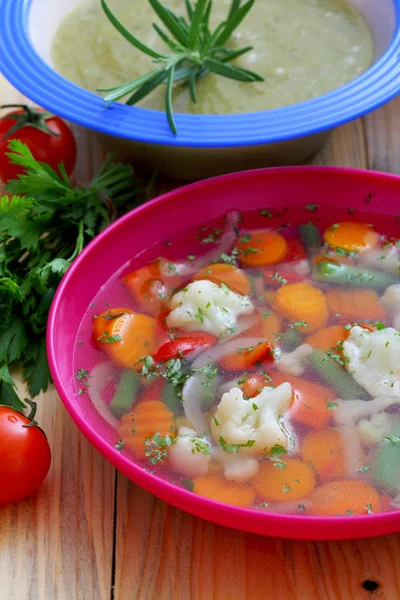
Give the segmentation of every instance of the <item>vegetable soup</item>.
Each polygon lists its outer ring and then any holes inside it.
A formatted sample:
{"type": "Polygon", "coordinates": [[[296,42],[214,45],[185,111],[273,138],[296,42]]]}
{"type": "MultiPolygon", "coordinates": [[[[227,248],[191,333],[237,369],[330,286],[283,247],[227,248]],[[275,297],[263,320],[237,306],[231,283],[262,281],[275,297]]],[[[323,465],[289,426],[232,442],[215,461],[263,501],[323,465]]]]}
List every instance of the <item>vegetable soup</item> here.
{"type": "Polygon", "coordinates": [[[85,315],[77,338],[74,360],[77,393],[82,410],[98,413],[116,432],[116,448],[146,470],[193,493],[220,502],[261,511],[323,516],[367,515],[400,508],[400,259],[397,220],[367,212],[372,197],[366,198],[366,211],[320,209],[317,204],[275,213],[267,209],[240,214],[231,211],[224,218],[147,249],[118,272],[99,292],[85,315]]]}

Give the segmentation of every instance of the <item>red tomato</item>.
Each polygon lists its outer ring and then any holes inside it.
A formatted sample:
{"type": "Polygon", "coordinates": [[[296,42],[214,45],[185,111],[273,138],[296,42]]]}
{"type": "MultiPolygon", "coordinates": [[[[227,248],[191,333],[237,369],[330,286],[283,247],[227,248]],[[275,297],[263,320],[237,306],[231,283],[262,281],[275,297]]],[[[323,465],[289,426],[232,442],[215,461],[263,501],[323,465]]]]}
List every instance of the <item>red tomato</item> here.
{"type": "Polygon", "coordinates": [[[179,358],[188,354],[197,349],[208,347],[217,341],[216,337],[206,333],[200,333],[196,334],[194,332],[191,336],[185,336],[171,340],[160,347],[157,352],[154,358],[157,362],[165,362],[174,358],[179,358]]]}
{"type": "Polygon", "coordinates": [[[285,260],[286,262],[290,262],[305,259],[306,255],[303,244],[300,239],[294,238],[287,239],[288,251],[285,260]]]}
{"type": "Polygon", "coordinates": [[[29,418],[9,407],[0,406],[0,505],[17,502],[33,493],[43,482],[49,470],[51,459],[50,448],[46,436],[38,426],[34,425],[26,427],[32,423],[29,418]]]}
{"type": "Polygon", "coordinates": [[[67,173],[71,174],[75,166],[77,150],[75,139],[70,129],[63,120],[40,109],[35,109],[21,105],[21,107],[9,112],[0,119],[0,179],[6,182],[12,179],[16,179],[18,175],[24,173],[24,169],[19,165],[12,164],[6,154],[9,150],[8,145],[10,140],[17,139],[27,145],[36,160],[44,162],[57,171],[59,164],[63,162],[67,173]],[[12,127],[13,131],[9,134],[12,127]]]}

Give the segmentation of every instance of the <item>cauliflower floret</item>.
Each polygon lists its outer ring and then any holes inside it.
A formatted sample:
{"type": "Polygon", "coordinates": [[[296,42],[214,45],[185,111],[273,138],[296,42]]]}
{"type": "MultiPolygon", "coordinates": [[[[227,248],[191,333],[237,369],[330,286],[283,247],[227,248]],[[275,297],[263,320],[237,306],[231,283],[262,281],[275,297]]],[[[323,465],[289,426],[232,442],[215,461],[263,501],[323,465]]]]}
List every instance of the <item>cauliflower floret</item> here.
{"type": "Polygon", "coordinates": [[[284,423],[283,414],[288,410],[292,396],[292,386],[286,382],[276,388],[264,387],[260,394],[249,400],[243,399],[243,393],[237,386],[224,394],[211,421],[211,428],[214,439],[219,442],[222,448],[226,449],[231,445],[240,447],[235,449],[242,454],[262,454],[278,443],[287,449],[289,442],[289,437],[286,432],[287,428],[284,423]]]}
{"type": "Polygon", "coordinates": [[[175,471],[188,477],[193,478],[198,476],[207,474],[210,460],[212,455],[210,444],[206,438],[197,436],[196,432],[192,429],[185,427],[180,427],[176,441],[170,446],[169,455],[169,460],[172,467],[175,471]]]}
{"type": "Polygon", "coordinates": [[[290,353],[283,354],[281,358],[278,360],[277,365],[278,370],[284,373],[289,375],[298,376],[302,375],[305,369],[306,365],[306,359],[313,353],[313,349],[310,345],[306,344],[302,344],[290,353]]]}
{"type": "Polygon", "coordinates": [[[231,453],[223,451],[220,447],[215,450],[215,458],[224,466],[224,475],[226,479],[241,482],[247,481],[253,478],[257,472],[259,467],[259,463],[257,459],[250,457],[231,453]]]}
{"type": "Polygon", "coordinates": [[[396,329],[400,329],[400,284],[395,284],[388,287],[383,295],[380,299],[381,303],[384,307],[393,317],[393,324],[396,329]]]}
{"type": "Polygon", "coordinates": [[[294,263],[293,267],[295,272],[300,276],[305,277],[311,273],[311,268],[308,260],[304,259],[303,259],[299,261],[295,263],[294,263]]]}
{"type": "Polygon", "coordinates": [[[172,310],[165,321],[170,329],[175,327],[185,331],[203,331],[220,337],[236,328],[237,318],[241,315],[251,314],[254,310],[253,305],[248,297],[233,292],[226,286],[204,280],[200,280],[192,283],[172,297],[171,302],[172,310]]]}
{"type": "Polygon", "coordinates": [[[392,426],[392,421],[389,414],[385,413],[379,413],[374,415],[369,419],[364,419],[359,422],[357,426],[357,429],[360,440],[366,445],[371,446],[378,444],[389,433],[392,426]]]}
{"type": "Polygon", "coordinates": [[[358,326],[351,328],[349,337],[343,344],[343,353],[348,362],[346,366],[347,370],[352,373],[355,380],[373,397],[385,396],[394,397],[400,397],[400,363],[398,359],[400,352],[400,333],[391,327],[372,332],[358,326]]]}

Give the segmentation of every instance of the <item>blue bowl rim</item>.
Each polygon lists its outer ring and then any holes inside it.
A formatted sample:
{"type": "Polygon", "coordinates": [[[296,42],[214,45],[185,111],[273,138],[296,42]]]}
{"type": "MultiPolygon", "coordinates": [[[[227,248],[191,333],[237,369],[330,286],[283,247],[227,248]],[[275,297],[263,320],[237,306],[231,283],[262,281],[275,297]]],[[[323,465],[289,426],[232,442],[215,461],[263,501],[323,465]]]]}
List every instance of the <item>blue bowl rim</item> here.
{"type": "Polygon", "coordinates": [[[231,115],[176,115],[178,136],[170,132],[164,112],[113,103],[107,110],[102,98],[70,82],[53,70],[37,53],[32,44],[28,29],[29,12],[33,0],[0,0],[0,21],[2,25],[2,35],[0,39],[0,71],[17,89],[31,100],[65,119],[101,133],[145,143],[170,146],[214,148],[261,145],[281,142],[327,131],[377,108],[397,95],[400,90],[400,0],[393,0],[396,16],[395,34],[389,47],[380,59],[361,75],[344,86],[316,98],[293,105],[260,112],[231,115]]]}

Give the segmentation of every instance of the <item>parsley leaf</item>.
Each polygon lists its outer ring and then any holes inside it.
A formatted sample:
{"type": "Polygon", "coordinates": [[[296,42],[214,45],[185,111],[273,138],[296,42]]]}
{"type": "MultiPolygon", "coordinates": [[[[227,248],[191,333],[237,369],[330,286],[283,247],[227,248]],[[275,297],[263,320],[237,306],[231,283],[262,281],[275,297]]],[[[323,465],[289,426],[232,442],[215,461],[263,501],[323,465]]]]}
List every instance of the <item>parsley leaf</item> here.
{"type": "Polygon", "coordinates": [[[62,164],[58,173],[44,163],[36,161],[29,149],[20,140],[10,140],[7,155],[12,163],[21,165],[25,172],[16,180],[7,182],[6,190],[11,195],[0,198],[0,313],[2,317],[0,327],[0,394],[4,403],[20,410],[25,408],[18,398],[10,371],[18,363],[22,363],[24,376],[27,380],[29,395],[34,396],[46,389],[51,381],[46,354],[45,337],[49,309],[56,290],[61,279],[73,261],[88,243],[117,217],[138,204],[138,193],[135,189],[132,168],[127,165],[112,164],[112,158],[108,159],[88,186],[72,187],[62,164]]]}

